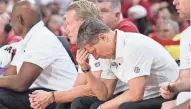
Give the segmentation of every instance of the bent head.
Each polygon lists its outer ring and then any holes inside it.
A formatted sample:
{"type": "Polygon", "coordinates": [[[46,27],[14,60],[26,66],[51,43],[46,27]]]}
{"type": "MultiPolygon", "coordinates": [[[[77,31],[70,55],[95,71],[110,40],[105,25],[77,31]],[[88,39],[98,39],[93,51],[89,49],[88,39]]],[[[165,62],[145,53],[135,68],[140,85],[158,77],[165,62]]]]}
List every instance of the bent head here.
{"type": "Polygon", "coordinates": [[[97,19],[90,19],[86,21],[80,26],[80,27],[78,35],[77,42],[78,48],[83,49],[85,49],[91,54],[95,57],[95,59],[101,58],[110,59],[112,58],[115,51],[115,44],[114,42],[115,32],[114,32],[106,25],[101,21],[97,19]]]}

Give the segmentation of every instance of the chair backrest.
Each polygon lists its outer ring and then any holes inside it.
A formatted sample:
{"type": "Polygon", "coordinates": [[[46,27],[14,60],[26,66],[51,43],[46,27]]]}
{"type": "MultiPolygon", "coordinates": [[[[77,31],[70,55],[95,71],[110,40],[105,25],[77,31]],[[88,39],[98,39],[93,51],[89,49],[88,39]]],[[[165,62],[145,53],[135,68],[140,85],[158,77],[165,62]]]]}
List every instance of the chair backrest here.
{"type": "Polygon", "coordinates": [[[72,60],[75,65],[77,65],[77,63],[76,63],[74,58],[71,52],[69,45],[68,39],[67,38],[63,36],[59,36],[58,38],[62,44],[65,48],[72,60]]]}

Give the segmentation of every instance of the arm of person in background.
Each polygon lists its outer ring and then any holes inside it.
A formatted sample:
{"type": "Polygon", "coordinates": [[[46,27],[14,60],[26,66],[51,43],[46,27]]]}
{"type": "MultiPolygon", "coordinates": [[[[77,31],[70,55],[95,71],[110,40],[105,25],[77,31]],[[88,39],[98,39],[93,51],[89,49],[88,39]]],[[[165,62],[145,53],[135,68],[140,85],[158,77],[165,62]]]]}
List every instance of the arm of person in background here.
{"type": "Polygon", "coordinates": [[[186,69],[184,70],[180,70],[179,77],[176,82],[172,83],[165,83],[161,86],[160,90],[161,94],[162,97],[166,99],[170,99],[171,98],[179,92],[185,91],[189,91],[190,89],[190,69],[186,69]]]}
{"type": "Polygon", "coordinates": [[[190,109],[190,100],[187,100],[187,101],[173,108],[170,109],[190,109]]]}

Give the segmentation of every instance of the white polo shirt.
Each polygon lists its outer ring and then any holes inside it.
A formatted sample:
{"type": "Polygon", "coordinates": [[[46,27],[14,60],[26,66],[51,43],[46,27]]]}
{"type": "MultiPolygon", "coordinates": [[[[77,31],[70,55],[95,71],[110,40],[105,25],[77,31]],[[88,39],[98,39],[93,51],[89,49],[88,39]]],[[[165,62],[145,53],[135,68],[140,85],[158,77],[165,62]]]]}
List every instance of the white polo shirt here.
{"type": "MultiPolygon", "coordinates": [[[[100,59],[96,60],[93,56],[94,55],[90,55],[89,58],[89,64],[91,68],[91,72],[102,71],[103,67],[102,64],[102,60],[104,59],[100,59]]],[[[114,91],[114,94],[116,94],[123,91],[127,90],[128,88],[126,83],[122,82],[119,80],[118,81],[116,85],[116,87],[114,91]]],[[[78,71],[79,73],[83,73],[83,72],[80,66],[79,65],[78,71]]]]}
{"type": "Polygon", "coordinates": [[[115,59],[111,60],[105,59],[103,63],[103,67],[102,78],[107,79],[118,79],[126,83],[130,80],[137,77],[146,76],[146,85],[144,95],[144,99],[153,98],[159,96],[160,96],[160,84],[164,83],[165,82],[172,82],[176,80],[178,78],[179,70],[178,66],[174,60],[171,56],[164,48],[164,47],[155,41],[148,37],[138,33],[126,33],[119,30],[117,30],[117,31],[116,54],[115,59]]]}
{"type": "Polygon", "coordinates": [[[180,69],[186,69],[191,68],[191,26],[189,27],[181,33],[181,37],[180,48],[180,69]]]}
{"type": "Polygon", "coordinates": [[[11,65],[15,65],[17,68],[17,72],[18,74],[23,63],[24,62],[29,62],[37,65],[43,69],[43,70],[40,75],[34,82],[31,86],[30,88],[42,87],[54,90],[66,90],[72,88],[75,81],[76,80],[77,72],[73,63],[67,52],[57,37],[51,32],[47,29],[42,21],[41,21],[35,25],[27,34],[24,39],[20,42],[20,46],[17,50],[16,54],[12,62],[11,61],[11,65]]]}

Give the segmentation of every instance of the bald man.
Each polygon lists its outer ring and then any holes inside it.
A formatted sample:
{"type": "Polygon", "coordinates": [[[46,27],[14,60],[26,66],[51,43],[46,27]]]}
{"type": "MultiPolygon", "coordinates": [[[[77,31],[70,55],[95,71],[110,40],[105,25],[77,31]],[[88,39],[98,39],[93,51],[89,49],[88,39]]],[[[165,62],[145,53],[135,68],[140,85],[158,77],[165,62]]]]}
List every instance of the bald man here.
{"type": "MultiPolygon", "coordinates": [[[[46,28],[44,24],[41,20],[41,16],[40,12],[36,6],[28,1],[23,0],[15,4],[11,17],[11,22],[13,26],[13,29],[16,35],[22,36],[23,40],[17,44],[19,46],[13,59],[7,70],[5,71],[4,76],[0,78],[0,109],[31,109],[29,101],[29,94],[38,89],[43,90],[49,91],[60,90],[66,90],[72,88],[76,78],[77,74],[76,68],[64,47],[63,47],[61,43],[55,35],[46,28]]],[[[56,105],[52,104],[46,109],[54,109],[56,105]]],[[[50,97],[54,98],[53,95],[50,97]]]]}

